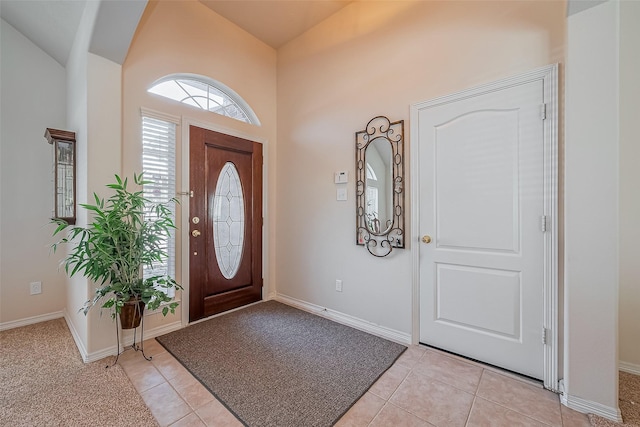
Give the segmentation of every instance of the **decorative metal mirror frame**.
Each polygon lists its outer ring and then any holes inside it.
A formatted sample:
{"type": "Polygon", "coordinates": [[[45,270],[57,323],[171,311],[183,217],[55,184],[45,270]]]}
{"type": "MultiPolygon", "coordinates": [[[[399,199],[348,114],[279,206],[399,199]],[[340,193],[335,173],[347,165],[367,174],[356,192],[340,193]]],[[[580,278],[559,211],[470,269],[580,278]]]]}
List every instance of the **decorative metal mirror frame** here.
{"type": "Polygon", "coordinates": [[[405,186],[404,177],[405,173],[404,162],[404,120],[392,122],[385,116],[376,116],[367,123],[365,130],[355,132],[356,164],[356,244],[366,247],[371,254],[377,257],[384,257],[390,254],[393,248],[405,248],[404,229],[405,186]],[[376,232],[367,227],[366,216],[366,149],[370,143],[381,137],[388,141],[392,149],[393,215],[384,231],[376,232]]]}

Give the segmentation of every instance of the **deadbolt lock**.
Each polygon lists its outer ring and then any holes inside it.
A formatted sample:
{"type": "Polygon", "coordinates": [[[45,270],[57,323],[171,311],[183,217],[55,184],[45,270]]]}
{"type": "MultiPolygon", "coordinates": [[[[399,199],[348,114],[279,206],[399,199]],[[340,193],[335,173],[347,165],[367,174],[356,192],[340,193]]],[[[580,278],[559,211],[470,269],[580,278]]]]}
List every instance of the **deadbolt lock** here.
{"type": "Polygon", "coordinates": [[[193,217],[192,219],[192,223],[194,224],[198,224],[200,221],[199,217],[195,216],[197,217],[193,217]]]}

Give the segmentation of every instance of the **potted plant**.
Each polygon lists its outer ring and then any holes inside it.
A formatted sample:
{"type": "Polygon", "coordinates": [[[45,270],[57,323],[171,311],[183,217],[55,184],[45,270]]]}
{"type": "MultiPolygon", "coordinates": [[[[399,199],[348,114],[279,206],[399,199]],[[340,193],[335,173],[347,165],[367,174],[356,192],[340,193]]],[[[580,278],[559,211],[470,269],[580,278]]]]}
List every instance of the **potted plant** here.
{"type": "MultiPolygon", "coordinates": [[[[112,316],[119,314],[123,330],[138,327],[145,307],[153,311],[164,303],[169,303],[162,308],[162,314],[174,313],[178,303],[168,296],[168,290],[174,288],[178,290],[183,288],[167,274],[143,278],[143,266],[150,267],[165,260],[167,256],[163,246],[175,227],[169,205],[178,201],[173,197],[168,203],[153,203],[143,196],[143,191],[132,191],[127,188],[128,180],[115,175],[115,183],[106,185],[115,192],[106,200],[94,193],[95,204],[80,204],[93,215],[92,222],[85,227],[67,224],[64,220],[57,219],[51,220],[57,224],[54,235],[63,233],[64,237],[53,245],[54,252],[60,244],[72,244],[72,250],[61,262],[70,278],[79,272],[99,285],[94,296],[85,303],[82,309],[86,315],[90,308],[103,300],[101,308],[113,308],[112,316]]],[[[151,182],[143,180],[143,174],[134,175],[134,183],[140,187],[151,182]]]]}

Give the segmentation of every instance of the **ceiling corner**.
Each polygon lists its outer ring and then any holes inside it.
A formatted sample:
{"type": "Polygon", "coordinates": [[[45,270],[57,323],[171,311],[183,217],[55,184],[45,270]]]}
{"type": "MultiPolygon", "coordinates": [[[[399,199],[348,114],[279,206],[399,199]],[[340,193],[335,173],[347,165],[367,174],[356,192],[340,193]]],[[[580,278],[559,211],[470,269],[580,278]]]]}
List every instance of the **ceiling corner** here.
{"type": "Polygon", "coordinates": [[[93,32],[89,49],[90,52],[115,62],[121,65],[125,59],[137,27],[147,4],[147,0],[128,0],[126,1],[101,1],[93,32]]]}

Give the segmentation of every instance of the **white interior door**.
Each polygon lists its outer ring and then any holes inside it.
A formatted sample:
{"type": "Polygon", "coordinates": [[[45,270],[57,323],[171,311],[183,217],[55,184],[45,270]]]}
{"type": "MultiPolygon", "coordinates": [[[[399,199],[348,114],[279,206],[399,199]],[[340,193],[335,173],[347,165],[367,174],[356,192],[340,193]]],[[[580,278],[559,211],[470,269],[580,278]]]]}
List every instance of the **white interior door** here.
{"type": "Polygon", "coordinates": [[[545,217],[545,176],[544,81],[539,79],[497,88],[470,96],[463,96],[415,110],[413,120],[417,120],[418,168],[418,232],[430,243],[418,242],[419,296],[419,336],[421,342],[540,379],[544,377],[545,301],[545,217]]]}

